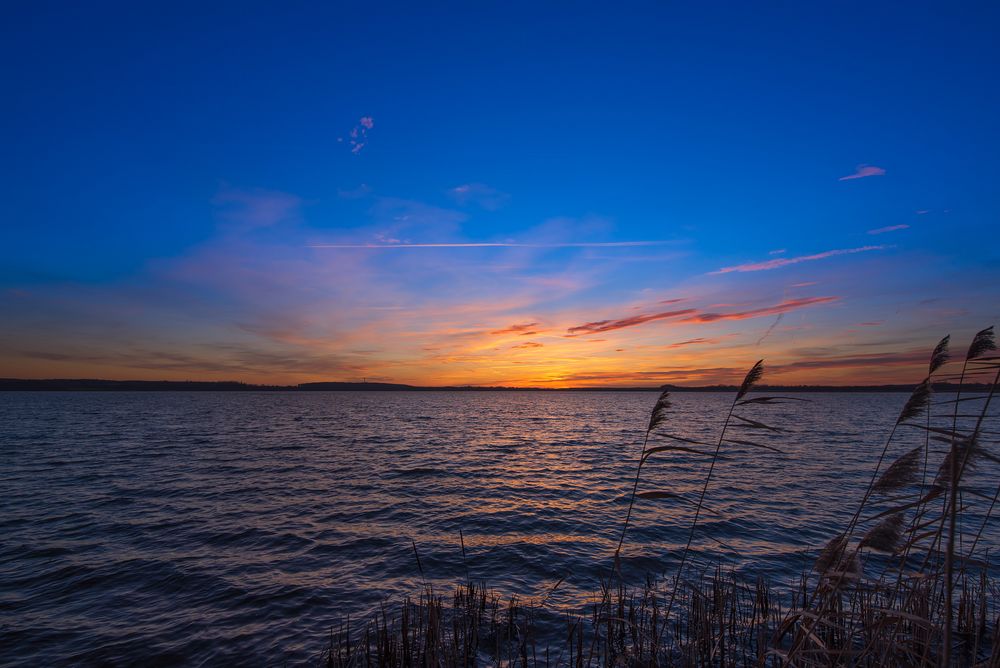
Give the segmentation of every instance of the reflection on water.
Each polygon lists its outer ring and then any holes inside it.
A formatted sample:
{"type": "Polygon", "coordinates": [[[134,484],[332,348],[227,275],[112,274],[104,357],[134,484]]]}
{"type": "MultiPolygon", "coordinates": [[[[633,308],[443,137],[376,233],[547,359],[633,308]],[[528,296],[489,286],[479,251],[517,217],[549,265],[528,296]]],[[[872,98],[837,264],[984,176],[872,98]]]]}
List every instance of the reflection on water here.
{"type": "MultiPolygon", "coordinates": [[[[589,598],[614,549],[653,393],[430,392],[426,393],[8,393],[0,395],[0,614],[0,664],[156,660],[162,663],[299,661],[316,656],[332,622],[369,611],[388,596],[412,592],[419,580],[410,541],[416,542],[427,579],[446,588],[465,575],[459,533],[464,533],[468,569],[501,590],[534,596],[566,577],[551,602],[575,610],[589,598]]],[[[760,437],[786,454],[726,445],[708,494],[696,556],[720,558],[748,572],[787,580],[809,566],[814,550],[847,522],[866,485],[884,438],[906,396],[895,394],[824,394],[754,412],[789,431],[760,437]]],[[[669,570],[686,538],[692,509],[667,500],[639,504],[624,552],[629,577],[669,570]]],[[[677,394],[669,430],[697,440],[716,438],[731,394],[677,394]]],[[[682,453],[662,454],[646,469],[644,487],[697,496],[706,460],[682,453]]],[[[893,448],[900,453],[920,438],[914,429],[893,448]]]]}

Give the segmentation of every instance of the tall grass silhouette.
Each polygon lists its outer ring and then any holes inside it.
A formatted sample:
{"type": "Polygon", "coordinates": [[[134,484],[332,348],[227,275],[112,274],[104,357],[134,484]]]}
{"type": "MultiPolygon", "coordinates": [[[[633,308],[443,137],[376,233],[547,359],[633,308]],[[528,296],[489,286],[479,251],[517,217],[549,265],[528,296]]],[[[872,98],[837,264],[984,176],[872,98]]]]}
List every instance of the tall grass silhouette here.
{"type": "Polygon", "coordinates": [[[653,405],[629,487],[628,501],[608,576],[585,616],[567,617],[563,641],[539,645],[535,621],[544,612],[554,588],[542,597],[503,597],[468,577],[449,599],[425,583],[419,598],[385,608],[353,634],[349,626],[332,635],[322,661],[327,667],[366,666],[619,666],[1000,666],[1000,603],[982,542],[1000,498],[1000,457],[994,450],[999,435],[989,413],[1000,378],[1000,362],[992,327],[977,332],[963,358],[952,360],[947,336],[930,353],[926,377],[915,387],[891,425],[861,499],[843,502],[850,517],[845,527],[828,527],[831,538],[816,550],[814,569],[786,588],[786,602],[764,578],[749,579],[719,565],[703,563],[692,577],[692,550],[719,459],[754,447],[783,455],[783,450],[758,436],[787,437],[787,428],[757,414],[771,406],[804,398],[755,394],[764,373],[763,359],[749,370],[722,417],[717,439],[689,439],[674,423],[671,392],[663,390],[653,405]],[[683,547],[666,557],[675,564],[664,579],[627,584],[621,566],[638,503],[675,503],[691,512],[683,547]],[[658,486],[647,490],[644,475],[652,466],[669,469],[671,452],[705,462],[696,497],[658,486]],[[934,394],[944,380],[952,396],[934,394]]]}

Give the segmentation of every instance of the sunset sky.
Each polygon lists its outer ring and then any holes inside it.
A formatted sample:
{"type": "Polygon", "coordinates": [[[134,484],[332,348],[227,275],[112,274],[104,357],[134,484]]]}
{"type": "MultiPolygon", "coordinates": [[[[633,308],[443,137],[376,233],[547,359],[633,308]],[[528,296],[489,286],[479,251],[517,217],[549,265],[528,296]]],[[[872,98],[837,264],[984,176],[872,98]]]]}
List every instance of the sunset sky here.
{"type": "Polygon", "coordinates": [[[584,3],[347,4],[233,3],[112,4],[19,3],[6,9],[0,36],[4,98],[0,216],[0,377],[234,380],[263,383],[366,379],[427,385],[585,386],[734,383],[756,359],[766,358],[771,383],[917,382],[936,340],[950,332],[959,342],[1000,319],[1000,85],[1000,5],[993,3],[630,3],[584,7],[584,3]]]}

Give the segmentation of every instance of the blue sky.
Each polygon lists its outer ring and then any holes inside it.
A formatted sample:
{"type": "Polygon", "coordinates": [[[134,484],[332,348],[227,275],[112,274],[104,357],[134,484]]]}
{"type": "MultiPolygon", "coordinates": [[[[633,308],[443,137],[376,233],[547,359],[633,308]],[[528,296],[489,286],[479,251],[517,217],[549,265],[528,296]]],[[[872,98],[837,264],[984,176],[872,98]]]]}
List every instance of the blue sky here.
{"type": "Polygon", "coordinates": [[[274,3],[140,5],[32,3],[11,10],[1,30],[4,149],[0,231],[0,375],[207,378],[286,382],[367,377],[408,382],[548,385],[721,380],[766,354],[788,382],[919,380],[918,353],[946,333],[964,336],[996,320],[999,258],[994,241],[998,212],[1000,9],[988,3],[778,5],[518,3],[411,5],[274,3]],[[623,324],[594,336],[573,328],[601,321],[623,324]],[[831,363],[805,371],[797,362],[818,357],[831,363]],[[857,350],[888,357],[861,365],[857,350]]]}

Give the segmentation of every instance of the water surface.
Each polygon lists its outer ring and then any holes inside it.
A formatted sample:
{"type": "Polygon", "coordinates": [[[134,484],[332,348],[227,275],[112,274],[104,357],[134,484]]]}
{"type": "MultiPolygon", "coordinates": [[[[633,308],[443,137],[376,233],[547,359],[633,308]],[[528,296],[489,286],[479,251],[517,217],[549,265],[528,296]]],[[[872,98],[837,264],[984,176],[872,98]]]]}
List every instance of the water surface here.
{"type": "MultiPolygon", "coordinates": [[[[328,629],[349,614],[356,619],[393,595],[415,592],[420,580],[411,542],[416,544],[426,579],[446,589],[469,573],[506,592],[537,595],[565,576],[552,602],[557,609],[577,610],[590,597],[616,545],[643,431],[656,394],[603,392],[33,393],[0,394],[0,664],[91,664],[307,663],[322,651],[328,629]]],[[[905,394],[814,394],[808,402],[756,408],[746,414],[787,429],[785,433],[732,432],[780,448],[785,454],[727,444],[706,497],[707,507],[695,545],[697,558],[719,558],[745,572],[787,581],[809,567],[817,549],[846,523],[862,493],[905,394]]],[[[687,535],[692,509],[679,502],[649,501],[639,505],[624,550],[627,575],[669,572],[687,535]]],[[[695,440],[716,440],[731,394],[676,394],[667,430],[695,440]]],[[[707,469],[705,459],[673,452],[650,462],[641,489],[661,489],[696,497],[707,469]]],[[[912,429],[892,452],[903,452],[919,435],[912,429]]]]}

